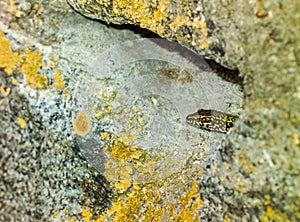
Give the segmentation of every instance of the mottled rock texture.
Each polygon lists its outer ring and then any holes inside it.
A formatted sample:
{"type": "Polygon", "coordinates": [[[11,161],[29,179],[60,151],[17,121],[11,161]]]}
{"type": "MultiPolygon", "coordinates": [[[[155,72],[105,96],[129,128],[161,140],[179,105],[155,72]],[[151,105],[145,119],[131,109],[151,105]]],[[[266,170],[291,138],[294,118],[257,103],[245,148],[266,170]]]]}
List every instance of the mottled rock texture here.
{"type": "Polygon", "coordinates": [[[226,67],[240,70],[240,75],[244,77],[245,91],[245,110],[237,127],[230,136],[222,151],[223,162],[218,169],[214,179],[207,180],[205,186],[209,192],[205,193],[202,198],[206,201],[220,204],[213,214],[211,209],[207,211],[207,215],[211,214],[211,218],[220,219],[228,218],[234,221],[255,221],[255,219],[266,221],[300,220],[300,211],[299,206],[300,198],[299,179],[300,133],[300,107],[300,77],[299,73],[300,65],[300,2],[291,0],[285,1],[276,0],[272,1],[190,1],[174,1],[170,0],[158,1],[93,0],[83,1],[69,0],[68,2],[78,11],[86,16],[117,24],[131,23],[146,28],[169,40],[175,40],[206,57],[214,59],[226,67]]]}
{"type": "Polygon", "coordinates": [[[78,109],[74,92],[86,66],[100,53],[115,44],[139,37],[128,30],[104,25],[76,14],[64,0],[52,1],[44,0],[0,1],[0,45],[0,162],[0,221],[89,221],[92,213],[95,219],[101,216],[100,212],[107,211],[115,221],[140,219],[146,221],[162,220],[185,221],[240,221],[300,221],[299,159],[300,153],[300,114],[299,109],[300,91],[299,82],[300,50],[299,1],[290,0],[284,1],[198,1],[109,1],[68,1],[72,6],[86,16],[117,24],[131,23],[146,28],[170,40],[176,40],[201,55],[212,58],[229,68],[239,70],[244,79],[245,107],[240,119],[221,149],[221,160],[207,166],[207,171],[200,172],[188,167],[176,175],[171,175],[164,183],[131,186],[126,194],[122,192],[132,184],[119,184],[119,198],[113,199],[110,194],[110,188],[83,158],[79,158],[72,124],[78,109]],[[40,85],[43,90],[31,88],[33,81],[27,82],[25,75],[43,80],[46,75],[49,83],[40,85]],[[28,67],[22,74],[15,70],[16,65],[28,67]],[[59,81],[58,68],[64,77],[65,89],[59,81]],[[42,76],[30,72],[40,70],[42,76]],[[45,66],[35,61],[46,61],[45,66]]]}

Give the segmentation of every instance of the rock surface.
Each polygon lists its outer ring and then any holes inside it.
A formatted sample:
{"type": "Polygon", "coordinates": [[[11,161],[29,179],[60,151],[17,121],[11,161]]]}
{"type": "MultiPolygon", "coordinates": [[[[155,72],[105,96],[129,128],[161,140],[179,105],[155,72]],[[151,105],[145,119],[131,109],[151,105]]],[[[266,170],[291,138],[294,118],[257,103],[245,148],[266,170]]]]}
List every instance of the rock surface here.
{"type": "MultiPolygon", "coordinates": [[[[244,80],[245,105],[239,120],[223,144],[220,158],[196,172],[193,166],[201,160],[203,152],[193,154],[182,171],[160,182],[147,184],[135,184],[127,178],[132,168],[125,166],[115,166],[123,183],[110,183],[118,198],[114,199],[107,181],[81,157],[72,124],[81,108],[75,93],[87,73],[87,66],[93,58],[112,46],[127,40],[136,40],[141,36],[115,26],[107,26],[80,16],[72,11],[65,1],[28,1],[16,2],[7,0],[0,2],[1,19],[0,54],[0,92],[1,154],[1,173],[3,177],[0,182],[1,209],[0,219],[4,221],[19,220],[29,221],[44,220],[71,220],[110,219],[147,220],[172,218],[176,221],[190,220],[217,221],[300,221],[299,197],[300,115],[300,74],[300,24],[299,1],[216,1],[151,1],[108,1],[80,1],[68,0],[70,5],[85,16],[116,24],[133,24],[148,29],[169,40],[175,40],[202,55],[213,59],[230,69],[238,69],[244,80]]],[[[113,140],[113,135],[102,131],[101,138],[120,154],[130,154],[136,159],[141,152],[125,144],[133,138],[129,136],[113,140]]],[[[109,107],[110,94],[105,94],[101,101],[109,107]]],[[[167,68],[164,73],[170,74],[167,68]]]]}
{"type": "MultiPolygon", "coordinates": [[[[245,110],[238,128],[230,137],[223,151],[224,169],[218,171],[220,181],[230,192],[221,198],[221,202],[226,203],[227,207],[221,204],[225,216],[235,221],[240,220],[250,221],[255,219],[266,220],[281,220],[288,218],[293,221],[299,220],[299,167],[299,143],[300,131],[299,122],[300,108],[299,104],[300,96],[300,23],[299,2],[290,0],[284,3],[280,0],[273,2],[265,1],[154,1],[150,4],[146,1],[83,1],[69,0],[70,4],[78,11],[86,16],[117,24],[131,23],[146,28],[169,40],[175,40],[200,54],[213,59],[230,68],[238,68],[244,78],[245,90],[245,110]],[[234,198],[228,197],[234,192],[234,198]],[[226,184],[233,180],[234,184],[226,184]]],[[[218,188],[214,188],[214,192],[219,192],[218,188]]]]}

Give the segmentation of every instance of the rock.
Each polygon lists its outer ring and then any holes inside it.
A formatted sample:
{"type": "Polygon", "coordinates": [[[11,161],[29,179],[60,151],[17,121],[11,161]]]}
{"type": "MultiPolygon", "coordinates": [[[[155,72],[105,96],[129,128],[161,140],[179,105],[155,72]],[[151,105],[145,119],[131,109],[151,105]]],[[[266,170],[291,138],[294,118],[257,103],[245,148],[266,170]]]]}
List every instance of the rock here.
{"type": "MultiPolygon", "coordinates": [[[[225,147],[222,151],[223,162],[216,174],[223,181],[221,187],[227,191],[224,197],[218,196],[217,199],[230,199],[232,203],[224,203],[227,207],[222,206],[222,210],[218,213],[221,218],[229,218],[234,221],[249,221],[255,219],[250,215],[255,215],[261,220],[283,220],[288,217],[291,221],[299,220],[299,208],[297,202],[300,193],[299,186],[292,181],[299,181],[299,163],[298,159],[300,155],[299,142],[300,93],[299,89],[300,77],[299,53],[300,37],[300,2],[289,0],[283,4],[281,1],[270,2],[266,1],[179,1],[163,1],[148,3],[148,1],[91,1],[85,2],[73,0],[67,0],[74,9],[88,17],[116,24],[133,24],[148,29],[169,40],[174,40],[203,56],[207,58],[211,58],[228,68],[240,70],[240,75],[244,78],[245,110],[235,131],[230,135],[225,147]],[[234,197],[229,197],[234,193],[234,197]]],[[[216,184],[206,183],[207,189],[212,193],[217,192],[216,184]]]]}

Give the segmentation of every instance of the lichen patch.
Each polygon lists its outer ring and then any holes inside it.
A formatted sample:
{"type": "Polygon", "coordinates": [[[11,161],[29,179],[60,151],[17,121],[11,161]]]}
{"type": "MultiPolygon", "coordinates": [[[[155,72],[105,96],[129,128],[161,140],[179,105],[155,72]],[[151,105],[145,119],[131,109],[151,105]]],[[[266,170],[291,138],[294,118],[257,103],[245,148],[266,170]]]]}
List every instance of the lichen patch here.
{"type": "Polygon", "coordinates": [[[88,112],[86,112],[82,111],[81,113],[80,111],[73,122],[73,127],[75,132],[80,136],[85,137],[91,130],[92,126],[91,121],[90,121],[88,112]]]}

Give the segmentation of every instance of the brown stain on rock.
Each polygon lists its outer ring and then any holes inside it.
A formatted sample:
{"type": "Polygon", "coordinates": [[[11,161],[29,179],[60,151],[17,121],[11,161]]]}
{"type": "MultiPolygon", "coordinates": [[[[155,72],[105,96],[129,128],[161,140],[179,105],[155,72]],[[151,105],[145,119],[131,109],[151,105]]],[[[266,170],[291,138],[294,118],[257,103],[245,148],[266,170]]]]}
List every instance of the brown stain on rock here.
{"type": "Polygon", "coordinates": [[[80,111],[74,120],[73,123],[73,127],[77,135],[84,137],[91,131],[92,126],[91,121],[90,121],[88,112],[80,111]]]}

